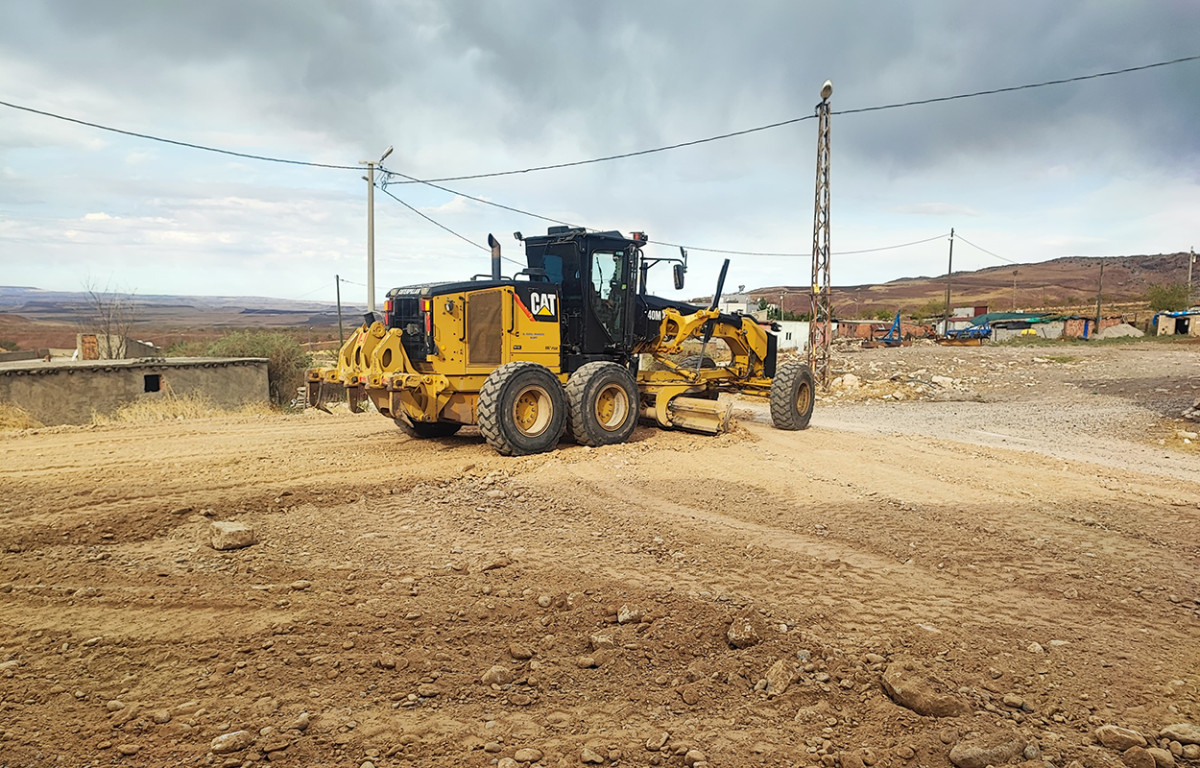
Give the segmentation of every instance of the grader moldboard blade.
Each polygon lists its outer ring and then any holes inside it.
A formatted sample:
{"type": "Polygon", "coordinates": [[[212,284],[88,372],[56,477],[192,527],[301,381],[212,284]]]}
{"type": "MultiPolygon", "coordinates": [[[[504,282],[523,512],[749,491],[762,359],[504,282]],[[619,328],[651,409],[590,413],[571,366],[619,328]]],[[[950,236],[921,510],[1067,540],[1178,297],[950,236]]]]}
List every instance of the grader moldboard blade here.
{"type": "Polygon", "coordinates": [[[732,412],[732,402],[680,396],[672,399],[667,406],[669,416],[672,426],[685,430],[710,434],[719,434],[729,431],[732,412]]]}

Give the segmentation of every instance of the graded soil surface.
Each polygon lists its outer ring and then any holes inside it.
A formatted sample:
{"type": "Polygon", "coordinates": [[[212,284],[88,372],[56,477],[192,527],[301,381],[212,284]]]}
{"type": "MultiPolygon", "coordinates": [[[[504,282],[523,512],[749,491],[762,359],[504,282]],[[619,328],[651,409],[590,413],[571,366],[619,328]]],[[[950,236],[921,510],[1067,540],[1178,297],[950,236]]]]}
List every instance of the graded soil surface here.
{"type": "Polygon", "coordinates": [[[233,417],[157,424],[51,428],[0,434],[0,766],[92,765],[349,766],[766,766],[983,768],[987,765],[1200,767],[1200,553],[1200,458],[1171,416],[1200,386],[1200,347],[1144,343],[1084,349],[1050,359],[1042,349],[885,349],[842,355],[838,372],[857,371],[865,396],[841,388],[819,402],[811,429],[785,433],[760,422],[762,404],[740,402],[736,430],[718,438],[640,427],[628,444],[591,450],[566,443],[549,455],[503,459],[471,428],[449,439],[412,441],[377,414],[233,417]],[[212,548],[214,521],[247,524],[256,543],[225,551],[212,548]],[[905,394],[884,401],[881,381],[905,394]]]}

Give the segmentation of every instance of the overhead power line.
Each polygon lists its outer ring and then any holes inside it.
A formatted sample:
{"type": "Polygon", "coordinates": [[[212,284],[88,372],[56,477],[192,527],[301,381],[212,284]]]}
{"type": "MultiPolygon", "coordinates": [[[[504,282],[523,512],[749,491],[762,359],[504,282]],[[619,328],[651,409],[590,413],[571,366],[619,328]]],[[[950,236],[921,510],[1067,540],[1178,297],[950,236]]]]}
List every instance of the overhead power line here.
{"type": "MultiPolygon", "coordinates": [[[[723,140],[765,131],[813,119],[816,115],[806,115],[758,126],[652,148],[573,161],[500,171],[421,179],[397,173],[406,180],[397,183],[429,183],[491,178],[566,168],[649,155],[723,140]]],[[[1200,60],[1199,54],[1159,62],[1084,75],[939,97],[860,108],[832,111],[836,115],[859,114],[917,106],[1066,84],[1132,73],[1200,60]]],[[[1,106],[126,136],[182,147],[260,161],[339,170],[359,170],[358,165],[342,165],[268,156],[231,150],[119,128],[0,100],[1,106]]]]}
{"type": "Polygon", "coordinates": [[[431,181],[422,180],[379,166],[378,170],[385,174],[385,179],[383,183],[383,188],[392,183],[408,183],[388,181],[387,177],[396,176],[407,180],[413,183],[420,183],[458,197],[471,200],[482,204],[535,218],[551,223],[567,226],[573,226],[568,222],[474,196],[442,186],[431,181]]]}
{"type": "Polygon", "coordinates": [[[0,101],[1,106],[48,117],[113,133],[162,143],[170,145],[260,161],[337,170],[362,170],[356,165],[345,165],[329,164],[300,160],[275,157],[242,152],[177,140],[100,124],[4,101],[0,101]]]}
{"type": "MultiPolygon", "coordinates": [[[[625,153],[607,155],[588,159],[493,172],[488,172],[422,179],[407,177],[407,181],[398,183],[421,183],[457,181],[492,178],[573,167],[653,154],[728,139],[781,127],[817,118],[813,114],[693,140],[625,153]]],[[[832,115],[845,115],[866,113],[973,98],[989,95],[1047,87],[1125,74],[1200,60],[1200,54],[1166,61],[1073,77],[925,99],[852,109],[831,111],[832,115]]]]}
{"type": "Polygon", "coordinates": [[[375,185],[386,195],[406,208],[417,215],[446,232],[475,247],[484,250],[488,250],[485,246],[472,240],[437,221],[395,195],[379,184],[375,185]]]}
{"type": "MultiPolygon", "coordinates": [[[[398,176],[412,183],[420,183],[447,193],[490,206],[528,216],[552,223],[567,226],[574,226],[568,222],[474,196],[446,187],[431,181],[420,180],[399,172],[380,166],[379,170],[387,177],[398,176]]],[[[731,255],[770,257],[811,257],[811,253],[791,252],[769,252],[747,251],[701,247],[655,240],[650,240],[649,244],[677,248],[684,248],[691,251],[731,255]]],[[[914,242],[861,250],[838,252],[831,254],[840,256],[851,255],[891,250],[929,242],[945,237],[945,233],[914,242]]],[[[478,247],[483,247],[454,232],[452,233],[478,247]]],[[[398,183],[385,181],[380,188],[388,194],[386,187],[389,183],[398,183]]],[[[392,196],[400,203],[409,205],[392,196]]],[[[440,224],[434,222],[437,226],[445,228],[440,224]]],[[[600,231],[592,227],[591,231],[600,231]]],[[[418,211],[419,215],[425,216],[418,211]]]]}
{"type": "Polygon", "coordinates": [[[1046,87],[1090,80],[1125,74],[1200,60],[1200,54],[1160,62],[1091,74],[1015,86],[984,90],[967,93],[868,107],[836,111],[832,114],[841,115],[858,114],[945,102],[998,94],[1046,87]]]}
{"type": "Polygon", "coordinates": [[[960,232],[955,232],[955,238],[982,252],[1002,261],[1015,265],[1019,265],[1021,263],[995,253],[979,246],[962,236],[960,232]]]}
{"type": "Polygon", "coordinates": [[[581,160],[503,171],[426,179],[410,179],[401,183],[414,183],[445,182],[499,177],[567,168],[641,156],[664,152],[673,150],[722,140],[764,131],[813,119],[816,115],[808,115],[778,122],[730,132],[704,138],[641,150],[581,160]]]}
{"type": "MultiPolygon", "coordinates": [[[[716,249],[650,240],[651,244],[673,247],[681,247],[693,251],[732,255],[772,257],[799,257],[810,258],[812,253],[786,252],[762,252],[716,249]]],[[[942,233],[931,237],[916,241],[874,248],[848,251],[838,251],[831,254],[837,256],[857,255],[898,249],[930,242],[941,239],[949,234],[942,233]]]]}
{"type": "MultiPolygon", "coordinates": [[[[376,185],[383,193],[409,210],[435,226],[469,244],[484,251],[489,251],[490,249],[483,245],[474,241],[443,224],[439,222],[393,194],[381,185],[376,185]]],[[[501,256],[503,259],[519,266],[524,266],[522,263],[510,258],[501,256]]]]}

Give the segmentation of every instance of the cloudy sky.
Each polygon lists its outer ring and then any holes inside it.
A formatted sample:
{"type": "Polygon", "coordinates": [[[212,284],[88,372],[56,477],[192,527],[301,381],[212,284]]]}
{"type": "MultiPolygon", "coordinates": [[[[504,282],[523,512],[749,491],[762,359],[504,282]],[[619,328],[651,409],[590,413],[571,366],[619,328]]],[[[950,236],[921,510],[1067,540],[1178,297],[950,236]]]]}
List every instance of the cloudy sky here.
{"type": "MultiPolygon", "coordinates": [[[[420,179],[499,171],[641,150],[811,115],[824,79],[834,81],[834,112],[1079,76],[1200,54],[1200,5],[1190,0],[1139,3],[1068,0],[844,2],[665,0],[462,2],[455,0],[207,0],[203,2],[25,0],[6,4],[0,32],[0,100],[123,129],[241,152],[339,165],[374,159],[393,144],[387,167],[420,179]]],[[[879,112],[834,115],[832,125],[832,281],[841,285],[943,273],[950,227],[978,246],[1018,263],[1062,256],[1176,252],[1200,242],[1200,61],[1082,82],[879,112]],[[845,253],[928,239],[929,243],[870,253],[845,253]]],[[[256,161],[145,141],[0,106],[0,284],[76,291],[88,281],[136,292],[333,299],[335,274],[343,275],[350,300],[365,292],[366,185],[359,170],[322,169],[256,161]]],[[[811,119],[768,131],[636,158],[515,176],[444,183],[475,197],[589,227],[645,231],[655,240],[706,248],[802,254],[770,257],[732,256],[731,285],[807,284],[810,274],[816,123],[811,119]]],[[[486,269],[485,253],[376,194],[377,287],[465,277],[486,269]]],[[[542,232],[545,222],[420,185],[392,185],[388,191],[477,244],[496,232],[510,258],[522,255],[512,231],[542,232]]],[[[720,257],[693,251],[687,294],[714,281],[720,257]]],[[[971,269],[1004,263],[964,243],[955,248],[955,268],[971,269]]],[[[665,269],[652,287],[671,296],[665,269]]]]}

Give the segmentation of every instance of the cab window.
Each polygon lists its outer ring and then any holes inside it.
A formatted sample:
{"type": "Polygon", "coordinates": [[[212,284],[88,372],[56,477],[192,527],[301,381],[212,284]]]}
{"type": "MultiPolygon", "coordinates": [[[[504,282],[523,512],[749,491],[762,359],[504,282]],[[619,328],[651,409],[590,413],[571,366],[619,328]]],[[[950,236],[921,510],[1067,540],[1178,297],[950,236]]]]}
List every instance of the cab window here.
{"type": "Polygon", "coordinates": [[[626,314],[625,309],[626,287],[625,281],[627,257],[625,251],[594,251],[592,257],[591,284],[594,310],[598,319],[608,332],[611,339],[616,341],[622,338],[623,326],[626,314]]]}

